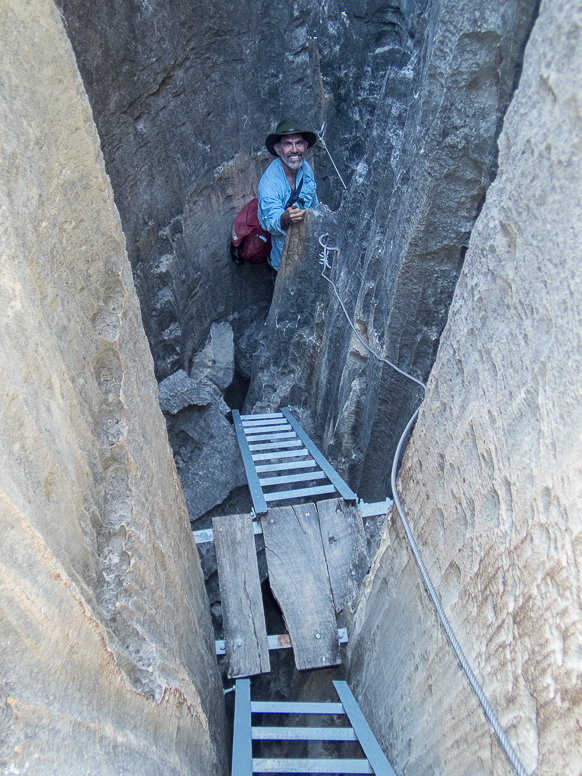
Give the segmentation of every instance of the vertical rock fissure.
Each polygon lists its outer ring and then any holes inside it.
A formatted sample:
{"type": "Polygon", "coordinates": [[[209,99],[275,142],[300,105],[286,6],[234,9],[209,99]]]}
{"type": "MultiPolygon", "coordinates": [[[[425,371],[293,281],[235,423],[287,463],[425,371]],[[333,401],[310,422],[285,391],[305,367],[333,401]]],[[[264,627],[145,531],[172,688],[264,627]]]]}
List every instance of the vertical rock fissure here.
{"type": "MultiPolygon", "coordinates": [[[[358,0],[272,4],[264,0],[250,4],[243,19],[234,0],[222,0],[210,6],[180,0],[171,5],[152,0],[135,12],[111,0],[89,6],[81,0],[59,0],[93,109],[122,221],[174,457],[194,528],[210,527],[212,515],[250,511],[250,502],[228,412],[243,405],[248,413],[295,405],[300,421],[339,472],[364,500],[383,501],[389,492],[389,472],[398,438],[420,397],[407,380],[369,356],[351,330],[317,265],[319,234],[332,233],[339,249],[331,274],[356,329],[374,350],[425,382],[433,365],[474,222],[496,171],[497,137],[520,71],[524,48],[539,0],[516,0],[484,9],[480,0],[419,0],[364,3],[358,0]],[[274,290],[267,266],[235,266],[228,257],[229,227],[236,212],[251,197],[270,158],[263,145],[265,135],[283,115],[291,114],[315,130],[326,120],[326,140],[349,189],[344,193],[326,154],[316,148],[311,156],[324,206],[311,216],[290,250],[274,290]]],[[[202,551],[202,562],[213,618],[220,636],[220,597],[212,551],[202,551]]],[[[116,558],[124,539],[113,532],[109,553],[116,558]]]]}

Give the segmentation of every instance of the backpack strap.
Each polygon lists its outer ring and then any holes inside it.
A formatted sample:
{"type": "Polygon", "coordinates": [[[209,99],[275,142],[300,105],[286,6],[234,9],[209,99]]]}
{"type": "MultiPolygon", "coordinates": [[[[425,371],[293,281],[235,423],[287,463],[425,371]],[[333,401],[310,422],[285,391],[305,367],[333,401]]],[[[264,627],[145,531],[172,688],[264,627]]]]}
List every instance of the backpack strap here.
{"type": "Polygon", "coordinates": [[[304,179],[303,175],[299,184],[296,188],[292,190],[291,195],[285,206],[285,210],[293,206],[297,201],[299,197],[304,179]]]}

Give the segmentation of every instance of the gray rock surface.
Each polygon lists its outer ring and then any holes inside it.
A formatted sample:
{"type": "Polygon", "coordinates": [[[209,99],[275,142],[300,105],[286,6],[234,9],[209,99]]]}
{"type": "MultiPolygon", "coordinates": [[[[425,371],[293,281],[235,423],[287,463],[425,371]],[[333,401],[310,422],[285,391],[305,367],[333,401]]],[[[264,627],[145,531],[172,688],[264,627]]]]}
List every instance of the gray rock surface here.
{"type": "Polygon", "coordinates": [[[0,250],[1,254],[0,363],[3,375],[0,434],[0,769],[5,774],[201,774],[226,773],[224,708],[203,579],[157,397],[152,361],[143,329],[125,244],[90,108],[61,19],[52,2],[7,0],[0,5],[0,69],[2,109],[0,113],[0,250]]]}
{"type": "Polygon", "coordinates": [[[232,220],[243,205],[254,195],[262,171],[271,160],[263,141],[283,113],[294,113],[307,124],[321,124],[321,89],[316,66],[317,53],[307,25],[312,4],[304,0],[276,4],[263,0],[247,5],[243,14],[236,0],[223,0],[211,4],[188,0],[153,0],[137,8],[111,0],[91,4],[81,0],[62,0],[61,5],[93,108],[123,224],[146,329],[160,381],[180,367],[189,372],[191,357],[205,345],[213,321],[230,321],[237,342],[259,311],[266,314],[273,290],[268,266],[235,266],[227,250],[232,220]]]}
{"type": "Polygon", "coordinates": [[[203,350],[192,358],[189,374],[194,381],[211,381],[223,394],[232,382],[235,368],[233,330],[228,322],[212,323],[209,337],[203,350]]]}
{"type": "Polygon", "coordinates": [[[184,370],[179,370],[160,383],[158,387],[158,398],[161,411],[174,415],[185,408],[192,405],[207,406],[220,397],[213,384],[199,382],[189,377],[184,370]]]}
{"type": "MultiPolygon", "coordinates": [[[[570,0],[544,2],[527,48],[520,86],[507,114],[500,140],[499,175],[490,190],[474,231],[423,406],[399,477],[399,489],[427,566],[458,639],[528,773],[551,775],[582,772],[580,739],[582,615],[580,597],[582,471],[578,444],[582,434],[582,277],[580,271],[582,172],[582,6],[570,0]]],[[[397,517],[393,516],[359,604],[349,647],[349,681],[398,773],[508,774],[511,770],[470,690],[426,597],[397,517]]]]}
{"type": "MultiPolygon", "coordinates": [[[[246,479],[234,427],[225,417],[230,411],[217,388],[214,386],[214,399],[205,406],[190,406],[167,418],[168,435],[173,448],[176,465],[184,493],[191,521],[195,521],[213,507],[225,500],[230,492],[246,483],[246,479]]],[[[195,525],[196,530],[207,525],[195,525]]]]}

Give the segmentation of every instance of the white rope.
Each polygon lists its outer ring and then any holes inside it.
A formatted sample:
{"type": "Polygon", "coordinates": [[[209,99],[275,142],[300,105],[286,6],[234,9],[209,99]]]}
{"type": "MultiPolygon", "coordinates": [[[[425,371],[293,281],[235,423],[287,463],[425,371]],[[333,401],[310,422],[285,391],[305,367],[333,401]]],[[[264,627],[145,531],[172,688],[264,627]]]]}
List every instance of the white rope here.
{"type": "Polygon", "coordinates": [[[316,132],[316,134],[324,149],[327,153],[342,184],[345,190],[347,190],[347,187],[333,159],[325,141],[324,135],[326,126],[326,122],[323,122],[322,126],[320,130],[316,132]]]}
{"type": "MultiPolygon", "coordinates": [[[[515,772],[520,776],[529,776],[516,753],[468,662],[447,618],[435,588],[425,566],[419,549],[399,498],[396,485],[399,459],[405,439],[417,418],[421,407],[422,402],[409,421],[399,441],[393,461],[391,473],[391,484],[395,503],[405,532],[423,580],[441,622],[463,670],[515,772]]],[[[328,256],[330,251],[338,251],[337,247],[328,246],[324,241],[328,234],[322,234],[318,240],[323,250],[318,263],[323,264],[322,276],[330,283],[350,325],[359,340],[374,357],[387,364],[425,389],[424,384],[372,350],[358,333],[350,317],[333,281],[325,275],[325,269],[331,269],[328,256]]]]}

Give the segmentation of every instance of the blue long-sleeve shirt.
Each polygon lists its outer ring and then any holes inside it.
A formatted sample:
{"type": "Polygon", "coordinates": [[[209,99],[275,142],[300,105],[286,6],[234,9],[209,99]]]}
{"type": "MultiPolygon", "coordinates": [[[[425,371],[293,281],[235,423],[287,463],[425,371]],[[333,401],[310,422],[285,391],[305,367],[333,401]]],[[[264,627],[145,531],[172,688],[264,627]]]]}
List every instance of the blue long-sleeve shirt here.
{"type": "MultiPolygon", "coordinates": [[[[285,210],[285,206],[291,195],[292,190],[287,180],[281,160],[277,158],[268,167],[261,178],[258,190],[258,197],[259,201],[258,212],[259,221],[263,229],[271,233],[272,250],[270,256],[270,261],[275,270],[279,269],[286,232],[281,227],[280,220],[285,210]]],[[[315,181],[312,169],[308,162],[304,161],[296,176],[296,186],[303,180],[300,197],[304,204],[297,202],[298,207],[309,208],[316,208],[318,204],[315,181]]]]}

